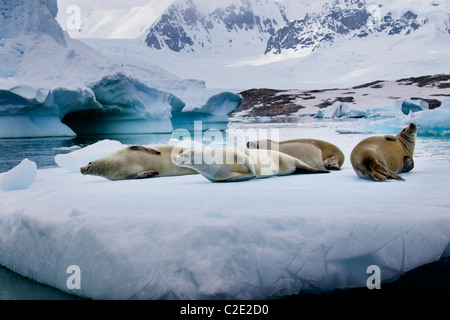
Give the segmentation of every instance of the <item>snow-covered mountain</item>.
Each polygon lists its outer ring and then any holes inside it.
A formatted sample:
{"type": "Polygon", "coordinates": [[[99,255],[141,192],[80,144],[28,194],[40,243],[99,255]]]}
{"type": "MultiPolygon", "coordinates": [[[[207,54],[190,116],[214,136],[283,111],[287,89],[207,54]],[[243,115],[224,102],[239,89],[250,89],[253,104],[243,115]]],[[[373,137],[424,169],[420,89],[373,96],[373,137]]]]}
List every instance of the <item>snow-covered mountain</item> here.
{"type": "Polygon", "coordinates": [[[58,16],[58,21],[71,37],[87,39],[137,39],[146,43],[148,47],[164,51],[222,53],[247,47],[247,52],[273,54],[296,52],[309,53],[320,46],[329,45],[340,39],[351,40],[357,38],[401,35],[408,36],[428,24],[433,24],[435,33],[450,36],[450,2],[446,0],[406,0],[402,1],[368,0],[246,0],[224,0],[218,1],[196,0],[135,0],[118,5],[114,2],[78,0],[58,0],[58,4],[61,9],[58,16]],[[78,24],[74,23],[78,14],[78,24]]]}
{"type": "Polygon", "coordinates": [[[151,26],[145,41],[149,47],[160,49],[166,48],[177,52],[184,51],[212,50],[217,51],[228,48],[240,48],[245,46],[258,47],[266,44],[269,37],[274,36],[277,30],[289,22],[286,13],[286,8],[282,3],[265,0],[232,0],[217,2],[213,1],[209,2],[194,0],[183,0],[175,2],[170,6],[156,23],[151,26]]]}
{"type": "Polygon", "coordinates": [[[395,6],[387,4],[383,1],[369,3],[364,0],[331,0],[324,2],[300,1],[296,3],[291,1],[243,0],[234,0],[205,2],[201,0],[177,0],[170,5],[157,21],[150,26],[145,40],[148,46],[157,49],[168,49],[174,51],[198,52],[206,50],[220,51],[226,48],[238,49],[244,46],[258,48],[265,47],[264,52],[278,54],[285,51],[302,51],[308,54],[322,43],[331,44],[336,40],[344,37],[349,40],[356,37],[366,37],[384,35],[402,35],[407,36],[428,23],[437,23],[437,29],[449,35],[450,26],[448,12],[448,1],[434,1],[419,5],[413,1],[403,1],[395,6]]]}
{"type": "Polygon", "coordinates": [[[58,4],[59,10],[57,18],[63,29],[67,31],[72,38],[111,39],[124,39],[141,38],[145,39],[148,29],[153,23],[157,21],[174,0],[140,0],[118,1],[98,0],[94,1],[88,0],[58,0],[58,4]]]}
{"type": "Polygon", "coordinates": [[[358,37],[402,35],[406,37],[428,23],[444,23],[438,26],[436,30],[450,35],[448,20],[445,11],[433,9],[441,5],[437,2],[431,3],[428,13],[415,13],[415,10],[405,6],[403,12],[396,14],[386,10],[381,3],[368,6],[365,0],[335,0],[329,4],[325,4],[318,13],[308,13],[301,19],[295,20],[277,31],[276,35],[272,36],[268,41],[265,53],[273,53],[278,54],[287,50],[310,52],[322,44],[331,45],[335,40],[343,38],[347,40],[358,37]]]}

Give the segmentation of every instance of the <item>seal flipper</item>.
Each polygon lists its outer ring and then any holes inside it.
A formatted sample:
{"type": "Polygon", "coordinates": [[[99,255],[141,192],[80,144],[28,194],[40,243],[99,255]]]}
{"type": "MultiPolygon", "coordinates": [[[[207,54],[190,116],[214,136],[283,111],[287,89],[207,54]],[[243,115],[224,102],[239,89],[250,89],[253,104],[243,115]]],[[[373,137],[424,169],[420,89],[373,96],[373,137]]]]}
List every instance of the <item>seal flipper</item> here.
{"type": "Polygon", "coordinates": [[[130,146],[129,149],[135,151],[143,151],[148,152],[152,154],[161,154],[161,152],[155,148],[150,147],[146,147],[139,145],[132,145],[134,146],[130,146]]]}
{"type": "Polygon", "coordinates": [[[392,135],[385,135],[384,138],[388,141],[396,141],[397,139],[397,137],[392,135]]]}
{"type": "Polygon", "coordinates": [[[233,177],[225,180],[217,181],[218,182],[241,182],[250,180],[256,177],[252,176],[236,176],[238,177],[233,177]]]}
{"type": "Polygon", "coordinates": [[[129,176],[128,179],[145,179],[154,177],[160,174],[156,171],[144,171],[142,172],[136,173],[129,176]]]}
{"type": "Polygon", "coordinates": [[[330,173],[330,171],[324,168],[316,168],[312,167],[301,161],[297,159],[297,160],[295,163],[296,168],[292,174],[300,174],[319,173],[330,173]]]}
{"type": "Polygon", "coordinates": [[[384,181],[388,179],[393,179],[401,181],[405,181],[404,179],[395,173],[390,170],[379,164],[374,164],[370,166],[372,174],[373,174],[373,179],[376,181],[380,181],[380,182],[384,181]]]}
{"type": "Polygon", "coordinates": [[[340,171],[341,169],[339,165],[339,160],[333,157],[331,158],[327,158],[329,159],[324,160],[324,168],[330,170],[335,170],[340,171]]]}
{"type": "Polygon", "coordinates": [[[414,167],[414,162],[412,158],[408,156],[405,156],[404,159],[404,163],[403,167],[402,172],[407,172],[411,171],[414,167]]]}

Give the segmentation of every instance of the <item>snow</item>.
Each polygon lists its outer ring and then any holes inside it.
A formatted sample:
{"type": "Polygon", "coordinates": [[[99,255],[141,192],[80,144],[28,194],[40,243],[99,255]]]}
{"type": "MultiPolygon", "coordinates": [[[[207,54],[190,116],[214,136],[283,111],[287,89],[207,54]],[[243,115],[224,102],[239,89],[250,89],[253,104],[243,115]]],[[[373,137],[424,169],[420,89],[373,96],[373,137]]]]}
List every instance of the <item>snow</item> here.
{"type": "Polygon", "coordinates": [[[21,163],[9,171],[4,173],[0,174],[0,190],[7,191],[26,189],[32,185],[35,181],[37,174],[37,167],[35,163],[25,158],[21,163]]]}
{"type": "Polygon", "coordinates": [[[205,80],[209,87],[236,92],[254,88],[291,89],[302,89],[347,88],[378,80],[395,80],[403,78],[433,74],[450,73],[447,55],[450,51],[448,39],[440,39],[433,36],[434,30],[432,25],[426,25],[415,32],[415,36],[407,39],[400,36],[382,36],[369,39],[361,38],[338,42],[331,47],[316,49],[312,55],[298,57],[290,55],[276,56],[266,55],[250,46],[234,50],[225,54],[211,54],[207,56],[151,50],[143,43],[133,40],[116,40],[82,39],[84,43],[88,44],[106,55],[117,57],[138,59],[146,62],[157,61],[160,66],[184,78],[193,78],[205,80]],[[416,48],[427,48],[420,51],[416,48]]]}
{"type": "MultiPolygon", "coordinates": [[[[97,299],[269,299],[302,292],[322,292],[340,288],[365,287],[368,276],[366,269],[372,265],[380,266],[382,283],[396,280],[405,272],[450,254],[450,224],[448,191],[450,178],[449,153],[442,159],[434,157],[425,138],[418,138],[414,170],[403,175],[405,182],[393,181],[378,183],[358,178],[351,167],[349,155],[354,145],[368,134],[339,135],[335,129],[344,125],[337,122],[317,122],[298,126],[285,126],[280,131],[280,139],[312,136],[335,143],[343,150],[347,160],[341,170],[326,174],[274,177],[235,183],[212,183],[200,175],[113,182],[99,177],[84,176],[75,170],[78,165],[121,147],[120,143],[107,140],[72,152],[57,159],[63,167],[38,170],[35,183],[24,190],[0,192],[1,211],[0,216],[0,264],[19,274],[75,295],[97,299]],[[81,289],[67,289],[68,266],[79,266],[81,273],[81,289]]],[[[275,131],[280,125],[264,123],[259,127],[275,131]]]]}
{"type": "MultiPolygon", "coordinates": [[[[380,9],[383,17],[389,11],[393,13],[393,17],[399,17],[409,9],[429,20],[425,25],[407,36],[378,34],[368,37],[336,40],[332,46],[323,46],[317,49],[311,54],[304,56],[300,51],[295,55],[289,54],[275,55],[264,55],[265,46],[254,44],[259,41],[241,35],[247,42],[243,45],[238,37],[232,46],[223,42],[223,50],[209,49],[210,44],[205,42],[205,49],[200,46],[194,46],[194,53],[177,53],[164,50],[151,50],[140,38],[116,39],[96,39],[83,37],[79,39],[107,55],[132,58],[150,62],[157,61],[159,65],[183,78],[203,79],[211,88],[219,88],[238,92],[247,89],[255,88],[296,89],[346,88],[377,80],[394,80],[402,78],[432,74],[449,73],[448,55],[450,51],[448,36],[442,23],[448,23],[448,1],[440,1],[438,6],[433,6],[431,1],[411,1],[406,5],[402,2],[377,1],[376,5],[383,4],[380,9]]],[[[308,12],[320,13],[323,4],[330,1],[283,1],[289,20],[301,18],[308,12]]],[[[207,38],[212,36],[202,30],[197,32],[197,37],[207,38]]],[[[208,8],[218,3],[213,1],[200,12],[208,12],[208,8]]],[[[265,15],[261,12],[255,4],[255,14],[265,15]]],[[[216,29],[217,37],[224,39],[216,29]]],[[[367,2],[368,7],[376,4],[372,2],[367,2]]],[[[146,28],[151,27],[143,22],[146,28]]]]}

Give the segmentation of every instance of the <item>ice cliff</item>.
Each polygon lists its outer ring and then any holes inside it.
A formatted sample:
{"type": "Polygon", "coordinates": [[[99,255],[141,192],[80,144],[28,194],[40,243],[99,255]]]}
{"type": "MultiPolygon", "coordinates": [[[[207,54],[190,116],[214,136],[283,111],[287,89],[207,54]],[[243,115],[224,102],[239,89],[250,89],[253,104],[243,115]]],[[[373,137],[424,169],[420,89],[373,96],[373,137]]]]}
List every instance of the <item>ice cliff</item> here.
{"type": "MultiPolygon", "coordinates": [[[[137,66],[119,62],[109,59],[82,43],[69,37],[61,28],[55,19],[58,10],[56,0],[24,1],[0,0],[0,59],[2,63],[0,67],[0,138],[59,136],[68,136],[80,134],[143,133],[170,132],[174,129],[172,123],[178,116],[191,121],[202,118],[208,122],[208,117],[224,116],[223,110],[231,112],[242,102],[241,96],[234,93],[208,89],[203,81],[182,79],[154,65],[137,66]],[[188,110],[207,110],[206,114],[192,113],[188,116],[182,112],[188,110]]],[[[222,117],[220,121],[227,121],[227,117],[222,117]]]]}

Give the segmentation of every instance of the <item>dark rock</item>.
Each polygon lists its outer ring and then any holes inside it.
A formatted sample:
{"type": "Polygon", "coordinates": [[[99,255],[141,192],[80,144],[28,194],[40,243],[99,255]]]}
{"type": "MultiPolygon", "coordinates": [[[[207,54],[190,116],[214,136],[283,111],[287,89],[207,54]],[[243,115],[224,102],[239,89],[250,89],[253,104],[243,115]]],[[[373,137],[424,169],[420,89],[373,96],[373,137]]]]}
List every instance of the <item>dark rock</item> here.
{"type": "Polygon", "coordinates": [[[374,87],[376,85],[385,82],[381,80],[376,80],[378,81],[375,81],[364,84],[356,86],[355,86],[351,89],[358,89],[370,87],[374,87]]]}
{"type": "Polygon", "coordinates": [[[417,85],[418,87],[431,86],[436,86],[439,88],[444,88],[449,85],[447,84],[449,83],[443,83],[441,82],[446,82],[450,80],[450,75],[446,74],[442,74],[438,75],[430,75],[418,77],[413,77],[401,79],[396,81],[397,82],[402,85],[417,85]]]}
{"type": "Polygon", "coordinates": [[[354,98],[352,97],[338,97],[337,96],[336,101],[350,103],[354,102],[354,98]]]}
{"type": "Polygon", "coordinates": [[[436,99],[423,98],[415,97],[411,97],[411,100],[422,100],[428,103],[428,105],[430,110],[440,107],[442,102],[436,99]]]}
{"type": "Polygon", "coordinates": [[[243,102],[235,111],[231,116],[241,111],[248,111],[246,116],[253,117],[261,117],[263,116],[270,117],[282,115],[289,115],[296,112],[304,107],[298,104],[294,103],[297,97],[296,95],[283,94],[284,90],[264,89],[250,89],[252,90],[247,90],[240,93],[243,98],[243,102]]]}

